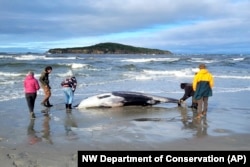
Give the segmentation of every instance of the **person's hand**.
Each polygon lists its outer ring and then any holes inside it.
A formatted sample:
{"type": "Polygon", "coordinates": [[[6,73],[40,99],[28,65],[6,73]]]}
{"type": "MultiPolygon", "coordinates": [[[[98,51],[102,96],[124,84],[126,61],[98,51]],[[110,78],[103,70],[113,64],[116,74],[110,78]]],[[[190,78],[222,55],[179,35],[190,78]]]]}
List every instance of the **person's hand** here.
{"type": "Polygon", "coordinates": [[[183,99],[180,99],[178,103],[178,106],[182,106],[180,105],[185,102],[184,101],[183,99]]]}

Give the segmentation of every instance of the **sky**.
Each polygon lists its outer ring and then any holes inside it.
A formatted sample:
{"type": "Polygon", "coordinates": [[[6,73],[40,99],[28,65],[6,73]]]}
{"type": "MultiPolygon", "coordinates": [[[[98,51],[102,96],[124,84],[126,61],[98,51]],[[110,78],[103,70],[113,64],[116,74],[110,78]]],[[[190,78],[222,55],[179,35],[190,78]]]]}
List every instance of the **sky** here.
{"type": "Polygon", "coordinates": [[[0,0],[0,52],[34,52],[43,53],[53,48],[60,48],[89,46],[105,42],[112,42],[139,47],[143,47],[166,50],[176,53],[234,53],[239,54],[250,53],[250,0],[34,0],[30,1],[18,0],[0,0]]]}

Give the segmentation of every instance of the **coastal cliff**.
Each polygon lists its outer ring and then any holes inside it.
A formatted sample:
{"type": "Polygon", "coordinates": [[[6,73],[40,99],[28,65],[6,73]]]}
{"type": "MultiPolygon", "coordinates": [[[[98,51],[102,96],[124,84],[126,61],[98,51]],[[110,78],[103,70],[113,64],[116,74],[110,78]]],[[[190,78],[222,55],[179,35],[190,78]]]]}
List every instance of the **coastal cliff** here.
{"type": "Polygon", "coordinates": [[[169,51],[161,50],[157,49],[153,49],[138,47],[131,46],[122,44],[114,43],[101,43],[95,45],[84,47],[65,48],[57,48],[48,50],[48,53],[57,54],[61,54],[65,53],[65,54],[69,53],[78,54],[173,54],[169,51]]]}

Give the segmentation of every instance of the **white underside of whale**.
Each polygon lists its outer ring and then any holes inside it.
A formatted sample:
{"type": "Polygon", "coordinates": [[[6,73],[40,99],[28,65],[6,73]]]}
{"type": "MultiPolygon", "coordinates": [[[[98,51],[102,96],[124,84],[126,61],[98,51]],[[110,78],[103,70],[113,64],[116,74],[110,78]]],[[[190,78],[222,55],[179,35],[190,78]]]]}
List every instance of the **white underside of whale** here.
{"type": "Polygon", "coordinates": [[[124,100],[124,98],[119,96],[115,96],[111,93],[105,93],[98,95],[89,97],[81,101],[77,108],[83,108],[100,107],[118,107],[123,106],[123,103],[120,102],[124,100]]]}

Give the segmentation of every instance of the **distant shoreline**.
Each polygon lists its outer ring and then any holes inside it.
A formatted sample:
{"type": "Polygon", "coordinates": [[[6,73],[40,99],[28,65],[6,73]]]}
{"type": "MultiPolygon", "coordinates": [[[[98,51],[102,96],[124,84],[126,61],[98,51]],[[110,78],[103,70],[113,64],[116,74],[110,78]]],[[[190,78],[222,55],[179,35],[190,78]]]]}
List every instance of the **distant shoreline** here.
{"type": "Polygon", "coordinates": [[[96,54],[151,54],[160,55],[158,54],[172,55],[173,53],[169,51],[165,50],[153,49],[147,48],[137,47],[126,45],[115,43],[102,43],[94,45],[85,47],[61,48],[58,48],[50,49],[46,52],[53,54],[96,54]]]}

